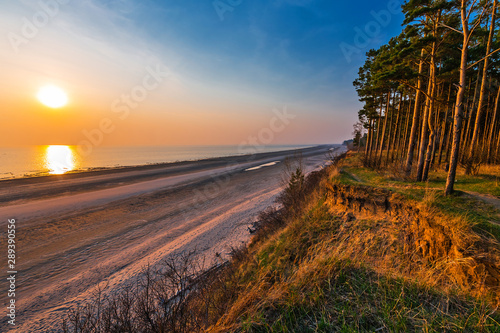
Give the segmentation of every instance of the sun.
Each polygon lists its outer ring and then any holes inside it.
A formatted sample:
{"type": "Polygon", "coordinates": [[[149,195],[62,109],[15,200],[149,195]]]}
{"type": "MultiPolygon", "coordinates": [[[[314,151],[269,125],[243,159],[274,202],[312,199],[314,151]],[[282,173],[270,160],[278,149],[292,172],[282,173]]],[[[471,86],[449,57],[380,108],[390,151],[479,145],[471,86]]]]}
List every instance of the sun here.
{"type": "Polygon", "coordinates": [[[66,94],[62,89],[55,86],[43,86],[39,91],[37,95],[38,100],[43,104],[51,108],[59,108],[65,106],[68,102],[68,98],[66,94]]]}

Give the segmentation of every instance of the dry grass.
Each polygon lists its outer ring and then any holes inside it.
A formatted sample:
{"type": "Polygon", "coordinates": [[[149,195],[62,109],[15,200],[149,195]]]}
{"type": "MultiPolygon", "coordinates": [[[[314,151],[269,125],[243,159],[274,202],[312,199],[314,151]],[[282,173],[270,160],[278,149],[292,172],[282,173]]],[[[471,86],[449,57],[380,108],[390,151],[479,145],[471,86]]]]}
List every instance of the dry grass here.
{"type": "Polygon", "coordinates": [[[399,272],[408,278],[414,277],[429,285],[440,286],[446,290],[456,289],[464,293],[489,299],[494,303],[500,295],[500,246],[494,238],[478,234],[466,219],[441,213],[434,205],[436,198],[434,191],[427,191],[422,202],[413,202],[389,191],[367,187],[358,187],[347,185],[330,186],[327,204],[332,212],[342,210],[350,213],[350,219],[339,228],[338,236],[347,240],[339,243],[336,251],[365,262],[370,262],[372,266],[385,271],[399,272]]]}
{"type": "Polygon", "coordinates": [[[243,289],[236,301],[226,314],[210,331],[215,332],[241,331],[250,332],[374,331],[378,329],[385,331],[454,331],[458,330],[496,332],[499,318],[492,309],[485,304],[468,298],[466,290],[456,290],[450,280],[451,273],[438,265],[436,260],[425,263],[406,256],[400,246],[400,226],[395,222],[389,222],[381,215],[379,220],[373,220],[373,215],[365,220],[357,219],[351,212],[338,216],[331,213],[327,203],[320,200],[308,206],[303,217],[290,222],[287,227],[252,249],[248,261],[241,264],[238,270],[243,289]]]}
{"type": "MultiPolygon", "coordinates": [[[[489,174],[493,174],[500,175],[500,165],[496,165],[486,164],[487,165],[482,165],[479,170],[479,173],[489,174]]],[[[465,173],[463,169],[461,170],[462,174],[466,174],[465,173]]]]}
{"type": "Polygon", "coordinates": [[[429,209],[433,207],[435,204],[437,200],[438,192],[439,190],[426,186],[424,195],[420,204],[424,207],[429,209]]]}
{"type": "Polygon", "coordinates": [[[337,166],[330,167],[328,172],[328,176],[330,179],[334,179],[338,178],[341,174],[341,169],[340,165],[335,165],[337,166]]]}

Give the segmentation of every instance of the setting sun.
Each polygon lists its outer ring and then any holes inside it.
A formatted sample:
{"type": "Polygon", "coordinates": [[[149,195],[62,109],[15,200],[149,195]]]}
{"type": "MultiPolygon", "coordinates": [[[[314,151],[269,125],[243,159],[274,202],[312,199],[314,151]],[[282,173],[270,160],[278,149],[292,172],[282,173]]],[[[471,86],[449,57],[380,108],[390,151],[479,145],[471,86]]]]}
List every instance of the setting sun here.
{"type": "Polygon", "coordinates": [[[37,95],[38,100],[43,104],[51,108],[59,108],[64,106],[68,103],[68,98],[65,92],[61,89],[57,87],[53,86],[45,86],[40,89],[37,95]]]}
{"type": "Polygon", "coordinates": [[[70,146],[60,145],[51,145],[46,147],[46,152],[45,156],[46,160],[46,166],[49,170],[49,173],[58,175],[63,174],[74,169],[76,165],[74,152],[70,146]]]}

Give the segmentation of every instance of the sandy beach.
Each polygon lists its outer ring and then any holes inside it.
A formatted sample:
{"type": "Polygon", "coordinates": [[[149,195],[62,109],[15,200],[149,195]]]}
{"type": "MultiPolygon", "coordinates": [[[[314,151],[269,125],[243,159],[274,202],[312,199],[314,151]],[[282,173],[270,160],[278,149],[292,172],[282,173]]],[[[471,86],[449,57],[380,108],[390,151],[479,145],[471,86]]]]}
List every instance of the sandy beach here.
{"type": "MultiPolygon", "coordinates": [[[[16,219],[17,264],[16,327],[19,332],[52,331],[70,308],[85,301],[98,284],[107,284],[107,292],[112,292],[133,281],[147,264],[154,265],[169,257],[195,249],[210,262],[216,254],[226,258],[232,247],[238,247],[249,239],[248,227],[256,218],[260,211],[273,204],[276,196],[281,191],[284,159],[294,155],[293,151],[218,158],[192,162],[184,162],[104,170],[55,176],[0,181],[0,215],[3,220],[16,219]]],[[[320,146],[300,150],[306,172],[320,168],[328,162],[328,152],[336,146],[320,146]]],[[[1,331],[6,331],[9,327],[4,315],[0,324],[1,331]]],[[[2,248],[6,248],[6,230],[2,230],[2,248]]],[[[6,295],[2,295],[2,304],[6,304],[6,295]]]]}

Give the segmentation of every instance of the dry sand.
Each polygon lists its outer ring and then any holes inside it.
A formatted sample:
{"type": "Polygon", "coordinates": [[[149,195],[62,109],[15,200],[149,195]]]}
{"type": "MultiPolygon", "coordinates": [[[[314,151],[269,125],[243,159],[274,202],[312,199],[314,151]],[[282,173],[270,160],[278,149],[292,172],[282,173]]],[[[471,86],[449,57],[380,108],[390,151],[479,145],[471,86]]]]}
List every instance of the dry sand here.
{"type": "MultiPolygon", "coordinates": [[[[107,284],[107,292],[113,292],[128,283],[132,283],[147,264],[154,265],[165,259],[193,249],[209,260],[217,254],[227,257],[231,247],[238,247],[249,239],[248,227],[256,218],[260,211],[273,204],[282,184],[283,160],[294,152],[280,152],[200,161],[99,171],[68,175],[0,181],[0,218],[5,222],[1,232],[1,248],[6,249],[6,220],[16,218],[17,255],[16,330],[20,332],[49,332],[55,330],[68,309],[85,301],[98,284],[107,284]],[[253,167],[267,165],[261,168],[253,167]]],[[[333,146],[322,146],[300,150],[307,173],[327,163],[327,153],[333,146]]],[[[0,332],[14,330],[7,322],[6,311],[8,286],[4,277],[0,297],[4,313],[0,321],[0,332]]]]}

